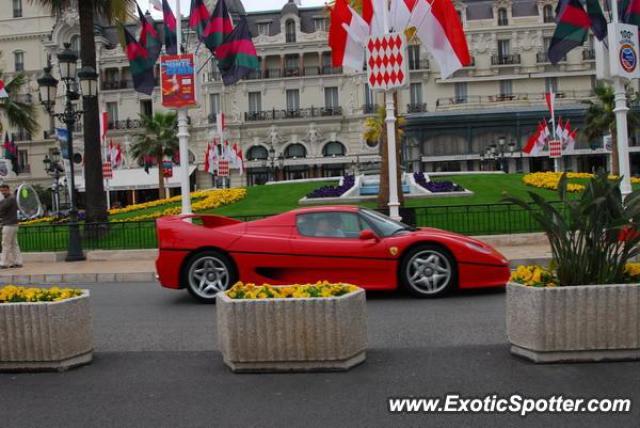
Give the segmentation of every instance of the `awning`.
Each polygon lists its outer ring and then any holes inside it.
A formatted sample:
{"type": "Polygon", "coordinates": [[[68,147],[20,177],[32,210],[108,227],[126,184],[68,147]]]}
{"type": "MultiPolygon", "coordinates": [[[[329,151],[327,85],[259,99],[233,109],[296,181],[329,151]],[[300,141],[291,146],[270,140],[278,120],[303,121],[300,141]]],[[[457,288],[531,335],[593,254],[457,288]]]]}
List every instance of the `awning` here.
{"type": "MultiPolygon", "coordinates": [[[[108,180],[108,187],[110,191],[127,190],[135,190],[158,189],[158,168],[154,167],[149,169],[148,175],[143,168],[121,169],[113,169],[113,179],[108,180]]],[[[179,170],[179,166],[174,166],[173,171],[173,176],[165,180],[165,186],[168,188],[180,187],[179,170]]],[[[85,183],[84,176],[77,175],[75,179],[76,188],[81,192],[85,190],[85,183]]],[[[189,166],[189,175],[192,175],[196,169],[196,166],[189,166]]]]}

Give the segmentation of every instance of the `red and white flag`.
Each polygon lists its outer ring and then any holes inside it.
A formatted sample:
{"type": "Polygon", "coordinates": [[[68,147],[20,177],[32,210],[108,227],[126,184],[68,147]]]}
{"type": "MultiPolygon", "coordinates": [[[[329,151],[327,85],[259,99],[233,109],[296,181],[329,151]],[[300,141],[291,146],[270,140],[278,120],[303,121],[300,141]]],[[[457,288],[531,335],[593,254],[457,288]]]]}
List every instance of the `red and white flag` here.
{"type": "Polygon", "coordinates": [[[545,94],[545,100],[551,116],[551,120],[553,124],[555,121],[555,102],[556,94],[553,92],[548,92],[546,93],[545,94]]]}
{"type": "Polygon", "coordinates": [[[9,96],[9,95],[6,89],[4,81],[0,79],[0,99],[3,98],[8,98],[9,96]]]}
{"type": "Polygon", "coordinates": [[[405,30],[409,25],[410,20],[412,12],[418,0],[391,0],[390,19],[390,24],[394,32],[401,32],[405,30]]]}
{"type": "Polygon", "coordinates": [[[559,117],[558,120],[557,124],[555,127],[555,133],[554,138],[559,140],[561,141],[563,140],[564,130],[561,117],[559,117]]]}
{"type": "MultiPolygon", "coordinates": [[[[331,11],[331,21],[329,33],[329,45],[332,51],[332,62],[335,67],[343,66],[358,71],[362,70],[364,63],[364,47],[366,39],[369,34],[369,24],[357,13],[350,7],[346,0],[337,0],[331,11]]],[[[366,3],[371,0],[365,0],[366,3]]]]}
{"type": "Polygon", "coordinates": [[[117,168],[121,165],[123,160],[121,147],[120,144],[114,144],[111,140],[108,147],[108,156],[111,166],[113,169],[117,168]]]}
{"type": "Polygon", "coordinates": [[[547,137],[548,129],[545,124],[540,123],[536,130],[528,140],[527,143],[523,149],[523,152],[533,156],[537,155],[541,152],[544,147],[547,137]]]}
{"type": "Polygon", "coordinates": [[[109,126],[108,120],[109,120],[108,116],[108,112],[102,112],[99,117],[100,123],[100,140],[103,145],[106,141],[106,137],[108,132],[108,124],[109,126]]]}
{"type": "Polygon", "coordinates": [[[575,138],[578,130],[574,130],[569,133],[569,134],[567,138],[566,143],[565,151],[574,151],[575,149],[575,142],[576,144],[575,138]]]}
{"type": "Polygon", "coordinates": [[[427,0],[418,0],[412,12],[409,24],[416,27],[416,32],[425,47],[431,54],[439,65],[441,77],[446,78],[459,69],[471,63],[471,59],[465,35],[458,15],[450,0],[439,0],[430,5],[427,0]]]}
{"type": "Polygon", "coordinates": [[[386,0],[363,0],[362,5],[362,17],[369,27],[369,35],[374,36],[381,36],[385,34],[384,27],[384,16],[383,11],[387,4],[386,0]]]}
{"type": "Polygon", "coordinates": [[[232,157],[232,165],[233,167],[238,169],[240,175],[242,175],[244,171],[244,163],[242,151],[238,144],[234,142],[232,149],[233,154],[232,157]]]}

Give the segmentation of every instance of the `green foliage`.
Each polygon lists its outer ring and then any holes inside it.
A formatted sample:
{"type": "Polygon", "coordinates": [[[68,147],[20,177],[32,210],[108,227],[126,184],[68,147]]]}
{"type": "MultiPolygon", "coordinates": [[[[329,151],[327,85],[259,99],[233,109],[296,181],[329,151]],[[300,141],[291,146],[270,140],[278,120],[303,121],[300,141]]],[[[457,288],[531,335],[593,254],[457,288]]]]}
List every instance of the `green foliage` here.
{"type": "Polygon", "coordinates": [[[524,198],[506,197],[503,201],[513,203],[529,211],[532,217],[547,235],[551,245],[553,262],[560,285],[564,286],[598,284],[612,284],[625,282],[625,266],[628,260],[638,254],[638,245],[640,241],[640,234],[636,232],[640,219],[640,191],[636,190],[623,200],[619,187],[620,180],[610,180],[605,172],[600,172],[587,183],[586,190],[576,199],[570,197],[567,191],[567,177],[563,174],[558,187],[558,195],[564,209],[555,207],[538,194],[533,192],[528,192],[532,203],[525,202],[524,198]]]}
{"type": "MultiPolygon", "coordinates": [[[[0,98],[0,117],[6,117],[10,125],[15,128],[20,128],[29,133],[33,133],[38,130],[39,126],[36,117],[36,108],[35,104],[27,103],[20,100],[19,95],[22,89],[27,83],[27,77],[22,73],[17,73],[11,80],[5,81],[5,88],[9,95],[9,98],[0,98]]],[[[4,131],[2,123],[0,123],[0,132],[4,131]]],[[[3,74],[0,70],[0,80],[3,80],[3,74]]]]}
{"type": "MultiPolygon", "coordinates": [[[[134,137],[134,142],[131,147],[131,154],[135,159],[140,159],[146,156],[156,157],[160,154],[171,157],[178,151],[177,124],[177,117],[175,113],[169,112],[156,112],[153,116],[141,115],[142,124],[145,132],[134,137]]],[[[161,162],[162,158],[157,161],[161,162]]]]}

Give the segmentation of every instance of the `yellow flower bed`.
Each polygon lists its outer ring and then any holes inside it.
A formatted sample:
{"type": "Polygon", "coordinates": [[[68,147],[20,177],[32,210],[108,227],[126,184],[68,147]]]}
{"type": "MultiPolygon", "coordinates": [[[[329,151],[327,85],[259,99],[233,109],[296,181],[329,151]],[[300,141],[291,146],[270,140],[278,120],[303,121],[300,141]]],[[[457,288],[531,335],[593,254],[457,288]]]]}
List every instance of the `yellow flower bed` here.
{"type": "MultiPolygon", "coordinates": [[[[524,184],[534,187],[552,190],[557,190],[562,173],[560,172],[537,172],[535,173],[526,174],[523,178],[524,184]]],[[[566,174],[568,179],[589,179],[593,177],[593,174],[587,173],[576,173],[570,172],[566,174]]],[[[585,190],[585,185],[573,183],[568,183],[567,187],[567,191],[572,192],[580,192],[585,190]]],[[[640,177],[631,177],[631,184],[640,184],[640,177]]],[[[618,177],[610,174],[609,179],[615,179],[618,177]]]]}
{"type": "Polygon", "coordinates": [[[41,288],[21,287],[13,285],[6,285],[0,289],[0,304],[4,303],[27,302],[44,302],[59,301],[76,297],[82,295],[82,290],[77,289],[53,287],[49,288],[41,288]]]}
{"type": "Polygon", "coordinates": [[[245,284],[241,282],[236,283],[231,289],[226,292],[227,296],[233,299],[261,299],[284,298],[324,298],[340,296],[353,292],[359,289],[357,286],[344,283],[331,283],[327,281],[321,281],[315,284],[298,284],[287,286],[272,286],[268,284],[258,285],[249,283],[245,284]]]}
{"type": "Polygon", "coordinates": [[[21,220],[20,225],[32,225],[45,223],[49,223],[55,220],[55,217],[50,216],[48,217],[42,217],[31,220],[22,221],[21,220]]]}
{"type": "MultiPolygon", "coordinates": [[[[554,287],[558,286],[558,282],[553,271],[538,265],[519,265],[511,274],[510,281],[528,286],[537,287],[554,287]]],[[[640,263],[627,263],[625,267],[625,272],[630,282],[640,282],[640,263]]]]}
{"type": "MultiPolygon", "coordinates": [[[[246,197],[246,188],[233,188],[229,189],[216,189],[194,192],[191,195],[192,199],[198,199],[191,205],[194,212],[202,211],[216,208],[236,202],[246,197]]],[[[113,222],[128,222],[150,220],[155,219],[159,217],[180,214],[182,207],[176,206],[164,210],[142,215],[120,219],[114,219],[113,222]]],[[[136,204],[138,210],[161,205],[155,203],[159,201],[152,201],[150,206],[143,206],[147,204],[136,204]]],[[[164,204],[180,200],[179,196],[175,197],[162,200],[164,204]]],[[[124,212],[130,212],[135,210],[121,211],[130,207],[121,209],[117,209],[119,213],[124,212]]]]}
{"type": "Polygon", "coordinates": [[[520,265],[512,272],[510,281],[519,283],[524,285],[536,287],[548,287],[557,286],[557,281],[553,272],[538,265],[520,265]]]}

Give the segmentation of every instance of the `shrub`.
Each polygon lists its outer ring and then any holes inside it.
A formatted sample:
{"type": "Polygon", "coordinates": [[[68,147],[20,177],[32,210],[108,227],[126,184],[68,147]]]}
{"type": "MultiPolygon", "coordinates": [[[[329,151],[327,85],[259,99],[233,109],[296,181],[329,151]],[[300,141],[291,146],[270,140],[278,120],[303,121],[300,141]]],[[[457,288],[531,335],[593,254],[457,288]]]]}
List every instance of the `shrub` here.
{"type": "Polygon", "coordinates": [[[307,198],[318,198],[339,197],[352,188],[355,184],[355,177],[352,175],[344,175],[341,185],[331,186],[323,186],[307,194],[307,198]]]}
{"type": "Polygon", "coordinates": [[[611,180],[602,172],[591,178],[578,199],[571,200],[568,196],[567,176],[563,175],[558,183],[558,194],[562,204],[558,209],[534,192],[527,192],[533,203],[529,204],[524,199],[513,197],[505,197],[504,201],[516,204],[528,211],[548,237],[552,252],[552,267],[555,271],[559,285],[564,286],[598,284],[611,284],[627,282],[626,266],[629,260],[638,254],[640,235],[637,231],[640,220],[640,191],[634,191],[623,200],[619,187],[620,178],[611,180]]]}
{"type": "Polygon", "coordinates": [[[324,298],[340,296],[356,291],[358,287],[349,284],[341,283],[330,283],[326,280],[315,284],[305,284],[301,285],[297,284],[288,286],[272,286],[267,284],[261,285],[249,284],[245,284],[241,282],[236,283],[231,289],[226,292],[227,296],[233,299],[259,299],[288,298],[324,298]]]}

